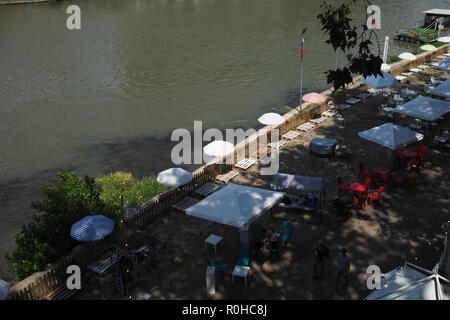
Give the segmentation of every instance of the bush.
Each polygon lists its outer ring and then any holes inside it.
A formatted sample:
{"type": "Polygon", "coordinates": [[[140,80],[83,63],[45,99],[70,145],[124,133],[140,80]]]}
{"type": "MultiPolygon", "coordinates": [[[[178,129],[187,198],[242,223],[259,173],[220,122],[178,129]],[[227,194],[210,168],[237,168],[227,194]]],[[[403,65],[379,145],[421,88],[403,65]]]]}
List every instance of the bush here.
{"type": "Polygon", "coordinates": [[[35,272],[43,270],[48,263],[53,262],[77,243],[70,235],[71,225],[86,216],[102,214],[106,216],[111,216],[100,197],[100,188],[91,177],[80,178],[74,173],[58,173],[62,183],[55,185],[42,186],[42,190],[45,200],[33,202],[31,206],[38,211],[39,215],[33,215],[31,221],[23,225],[21,230],[15,237],[17,248],[13,251],[12,256],[6,255],[10,270],[15,271],[20,280],[35,272]]]}
{"type": "Polygon", "coordinates": [[[159,184],[154,176],[145,177],[140,180],[133,177],[130,173],[120,172],[116,172],[96,178],[96,182],[101,186],[102,192],[100,198],[104,201],[106,206],[112,210],[117,216],[120,214],[121,206],[120,196],[124,195],[124,203],[134,207],[138,207],[159,193],[167,189],[167,187],[159,184]]]}
{"type": "Polygon", "coordinates": [[[387,64],[390,64],[395,62],[402,61],[400,60],[402,59],[397,56],[391,56],[393,55],[389,56],[388,55],[387,64]]]}

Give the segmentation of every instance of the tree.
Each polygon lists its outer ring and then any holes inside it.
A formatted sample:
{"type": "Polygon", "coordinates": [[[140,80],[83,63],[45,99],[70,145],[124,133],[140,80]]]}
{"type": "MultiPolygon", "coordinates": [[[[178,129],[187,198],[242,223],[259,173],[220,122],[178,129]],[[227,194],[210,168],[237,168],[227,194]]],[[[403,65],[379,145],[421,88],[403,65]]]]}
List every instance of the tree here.
{"type": "Polygon", "coordinates": [[[351,25],[352,19],[349,17],[351,13],[351,5],[355,6],[359,2],[364,2],[364,4],[370,5],[369,0],[351,0],[350,2],[341,4],[338,8],[324,2],[321,6],[323,12],[317,16],[322,25],[322,30],[330,36],[326,42],[332,45],[334,50],[341,50],[346,56],[348,63],[345,67],[326,71],[328,83],[332,83],[335,90],[342,88],[353,81],[353,77],[360,74],[366,77],[372,75],[382,75],[381,70],[382,59],[380,57],[380,48],[377,36],[373,29],[368,29],[366,24],[367,18],[367,13],[363,24],[359,26],[351,25]],[[373,54],[370,48],[372,44],[371,38],[375,36],[378,47],[378,55],[373,54]],[[356,54],[351,52],[353,48],[357,48],[356,54]]]}
{"type": "Polygon", "coordinates": [[[24,278],[35,272],[44,269],[47,264],[56,260],[63,254],[78,243],[70,237],[71,225],[86,216],[101,214],[112,217],[112,213],[106,209],[105,203],[100,199],[101,189],[94,179],[88,176],[81,178],[74,173],[58,173],[62,183],[54,185],[42,186],[42,190],[45,200],[33,202],[31,206],[41,213],[33,215],[31,221],[23,225],[21,230],[15,237],[16,247],[11,256],[6,255],[11,270],[16,272],[18,278],[24,278]]]}

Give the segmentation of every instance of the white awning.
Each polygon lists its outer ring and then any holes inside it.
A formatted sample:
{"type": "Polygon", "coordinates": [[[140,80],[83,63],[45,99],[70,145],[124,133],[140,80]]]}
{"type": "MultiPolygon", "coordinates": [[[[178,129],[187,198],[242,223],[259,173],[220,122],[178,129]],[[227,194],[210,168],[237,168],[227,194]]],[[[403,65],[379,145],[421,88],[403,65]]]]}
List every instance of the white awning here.
{"type": "Polygon", "coordinates": [[[446,102],[438,99],[433,99],[429,97],[419,96],[414,99],[408,102],[393,109],[393,112],[429,121],[433,121],[437,119],[446,113],[450,112],[450,102],[446,102]]]}
{"type": "Polygon", "coordinates": [[[439,15],[446,16],[450,15],[450,10],[444,9],[435,9],[437,8],[429,10],[422,12],[426,14],[439,15]]]}
{"type": "Polygon", "coordinates": [[[289,174],[281,173],[277,173],[274,177],[273,184],[277,187],[284,189],[288,189],[306,192],[323,192],[323,179],[319,177],[313,177],[301,176],[289,174]]]}
{"type": "Polygon", "coordinates": [[[429,92],[434,95],[447,98],[450,97],[450,79],[447,79],[447,80],[440,84],[436,87],[434,89],[430,89],[429,92]]]}
{"type": "Polygon", "coordinates": [[[208,220],[240,228],[251,223],[255,219],[278,203],[284,197],[285,193],[281,192],[277,192],[265,189],[240,185],[234,184],[229,184],[218,191],[217,191],[193,206],[186,210],[186,214],[208,220]]]}
{"type": "Polygon", "coordinates": [[[405,146],[423,139],[423,135],[408,128],[399,126],[395,124],[391,123],[385,123],[385,124],[363,131],[359,132],[358,135],[363,138],[372,142],[376,143],[392,150],[394,150],[405,146]]]}
{"type": "Polygon", "coordinates": [[[385,274],[381,278],[380,289],[376,289],[369,294],[366,298],[368,300],[450,300],[450,284],[448,280],[441,276],[431,271],[419,267],[407,261],[404,266],[393,270],[385,274]]]}

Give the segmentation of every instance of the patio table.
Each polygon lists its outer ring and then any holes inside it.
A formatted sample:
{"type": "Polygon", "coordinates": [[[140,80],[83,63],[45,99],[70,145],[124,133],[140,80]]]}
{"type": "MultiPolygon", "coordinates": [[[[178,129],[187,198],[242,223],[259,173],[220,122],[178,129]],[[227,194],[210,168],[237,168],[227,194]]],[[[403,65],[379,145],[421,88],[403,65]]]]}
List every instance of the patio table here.
{"type": "Polygon", "coordinates": [[[215,250],[215,254],[217,254],[217,246],[218,244],[223,238],[217,235],[213,234],[211,234],[205,241],[205,252],[207,249],[207,244],[209,244],[213,245],[215,250]]]}
{"type": "Polygon", "coordinates": [[[384,183],[386,183],[387,176],[390,172],[391,171],[387,168],[379,166],[380,167],[375,167],[373,171],[378,174],[382,175],[384,180],[384,183]]]}
{"type": "Polygon", "coordinates": [[[232,276],[232,282],[234,285],[234,277],[236,276],[244,278],[245,284],[246,287],[247,285],[247,280],[250,267],[246,266],[236,265],[233,271],[232,276]]]}
{"type": "Polygon", "coordinates": [[[361,193],[365,191],[366,189],[364,185],[360,183],[356,182],[351,184],[350,183],[349,189],[355,192],[361,193]]]}

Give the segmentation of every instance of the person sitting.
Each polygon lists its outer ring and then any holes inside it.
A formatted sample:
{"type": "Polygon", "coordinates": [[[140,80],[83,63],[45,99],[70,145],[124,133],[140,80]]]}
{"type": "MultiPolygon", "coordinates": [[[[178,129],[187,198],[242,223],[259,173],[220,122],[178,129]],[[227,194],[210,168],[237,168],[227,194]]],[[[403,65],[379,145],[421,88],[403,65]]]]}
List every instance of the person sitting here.
{"type": "Polygon", "coordinates": [[[266,240],[262,242],[261,251],[264,256],[264,257],[268,257],[270,255],[271,249],[270,243],[266,238],[266,240]]]}

